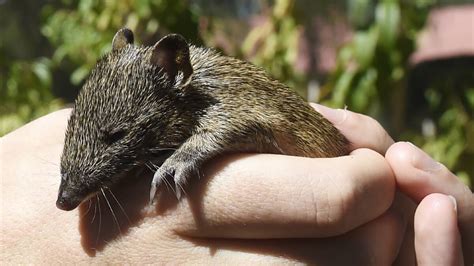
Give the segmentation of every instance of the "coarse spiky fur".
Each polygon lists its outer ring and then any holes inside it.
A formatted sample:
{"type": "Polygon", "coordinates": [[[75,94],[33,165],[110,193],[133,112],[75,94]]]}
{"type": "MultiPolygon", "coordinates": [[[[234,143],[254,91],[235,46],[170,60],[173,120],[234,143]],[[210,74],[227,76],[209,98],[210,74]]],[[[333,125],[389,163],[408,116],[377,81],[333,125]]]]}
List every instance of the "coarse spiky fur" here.
{"type": "Polygon", "coordinates": [[[312,157],[333,157],[347,154],[348,142],[336,128],[312,108],[299,96],[286,86],[267,75],[264,70],[249,63],[219,54],[211,49],[189,46],[178,35],[173,35],[168,42],[161,41],[153,47],[140,47],[132,45],[133,36],[129,30],[120,30],[114,39],[114,50],[98,62],[79,94],[67,126],[65,144],[61,160],[61,174],[62,178],[58,199],[58,207],[68,210],[74,208],[88,196],[97,192],[103,187],[116,183],[122,178],[120,174],[147,163],[162,164],[155,174],[150,198],[154,197],[155,189],[163,179],[171,177],[179,194],[188,178],[192,177],[204,162],[220,154],[234,152],[252,152],[275,153],[312,157]],[[186,70],[186,59],[193,73],[186,70]]]}

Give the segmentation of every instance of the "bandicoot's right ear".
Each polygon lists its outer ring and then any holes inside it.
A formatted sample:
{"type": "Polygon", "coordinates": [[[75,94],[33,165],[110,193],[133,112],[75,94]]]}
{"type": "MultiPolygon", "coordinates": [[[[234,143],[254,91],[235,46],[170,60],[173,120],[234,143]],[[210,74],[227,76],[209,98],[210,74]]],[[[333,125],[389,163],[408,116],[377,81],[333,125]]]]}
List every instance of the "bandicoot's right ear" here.
{"type": "Polygon", "coordinates": [[[174,81],[179,71],[183,74],[183,79],[181,82],[181,86],[186,86],[190,82],[193,70],[190,60],[190,55],[189,46],[184,37],[178,34],[169,34],[161,39],[154,45],[152,55],[150,59],[151,63],[162,68],[165,72],[170,80],[174,81]]]}
{"type": "Polygon", "coordinates": [[[121,28],[115,35],[112,42],[112,51],[117,51],[123,48],[128,44],[133,44],[134,40],[134,36],[132,31],[130,29],[126,28],[121,28]]]}

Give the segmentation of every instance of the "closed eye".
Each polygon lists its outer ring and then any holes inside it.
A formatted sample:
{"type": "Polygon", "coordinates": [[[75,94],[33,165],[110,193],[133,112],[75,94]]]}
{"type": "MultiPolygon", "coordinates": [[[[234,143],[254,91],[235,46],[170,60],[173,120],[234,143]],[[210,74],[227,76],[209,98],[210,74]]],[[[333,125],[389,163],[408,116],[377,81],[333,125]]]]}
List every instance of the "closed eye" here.
{"type": "Polygon", "coordinates": [[[124,138],[126,134],[126,131],[123,129],[116,129],[108,131],[103,131],[103,141],[107,144],[112,144],[124,138]]]}

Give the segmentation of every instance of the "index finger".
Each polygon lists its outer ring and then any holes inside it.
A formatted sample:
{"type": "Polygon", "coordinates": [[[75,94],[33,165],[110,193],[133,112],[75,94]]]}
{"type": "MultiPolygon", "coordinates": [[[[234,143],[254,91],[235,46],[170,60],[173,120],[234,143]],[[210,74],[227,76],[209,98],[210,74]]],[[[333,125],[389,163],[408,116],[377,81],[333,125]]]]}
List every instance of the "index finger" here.
{"type": "Polygon", "coordinates": [[[313,108],[320,113],[327,119],[351,142],[351,151],[360,148],[366,148],[374,150],[383,155],[394,142],[390,136],[378,121],[368,116],[360,114],[344,109],[333,109],[319,104],[311,103],[310,104],[313,108]]]}
{"type": "MultiPolygon", "coordinates": [[[[197,237],[228,238],[291,238],[324,237],[338,235],[349,231],[379,216],[388,209],[392,202],[395,185],[391,170],[383,157],[375,152],[367,149],[360,149],[347,156],[332,158],[307,158],[270,154],[260,154],[250,155],[240,154],[227,156],[220,160],[216,160],[206,168],[200,180],[194,177],[195,182],[189,186],[186,199],[179,202],[174,214],[168,217],[174,231],[182,235],[197,237]]],[[[158,202],[162,204],[173,197],[162,197],[158,202]]]]}

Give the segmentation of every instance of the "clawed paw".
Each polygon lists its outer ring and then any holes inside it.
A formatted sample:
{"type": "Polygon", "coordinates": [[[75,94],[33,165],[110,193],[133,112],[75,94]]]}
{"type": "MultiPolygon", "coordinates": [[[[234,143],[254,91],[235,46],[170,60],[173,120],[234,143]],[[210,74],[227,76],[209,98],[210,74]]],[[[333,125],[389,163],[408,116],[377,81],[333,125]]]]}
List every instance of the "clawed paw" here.
{"type": "Polygon", "coordinates": [[[187,163],[173,163],[166,161],[155,173],[151,184],[150,195],[150,206],[154,203],[155,198],[157,189],[159,187],[164,183],[168,188],[172,189],[177,199],[180,200],[183,193],[185,194],[184,186],[187,182],[187,180],[192,174],[195,168],[191,164],[187,163]]]}

